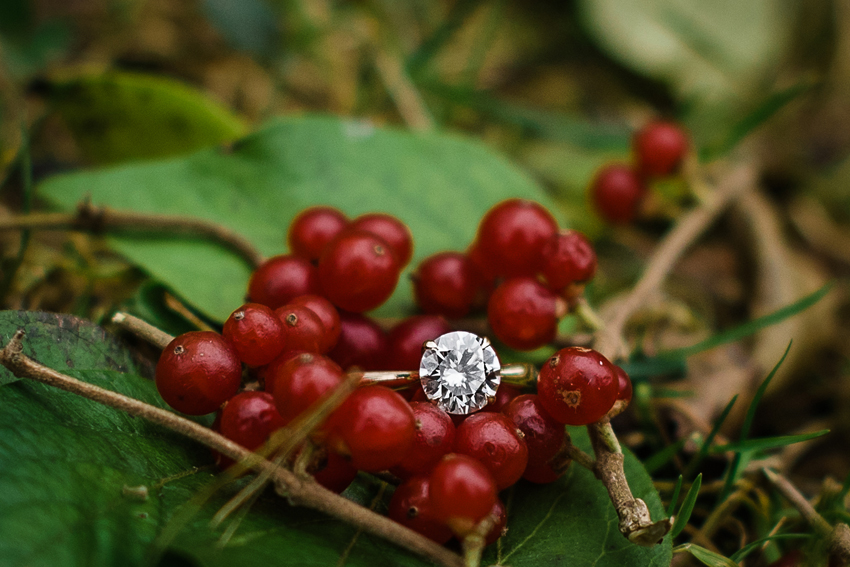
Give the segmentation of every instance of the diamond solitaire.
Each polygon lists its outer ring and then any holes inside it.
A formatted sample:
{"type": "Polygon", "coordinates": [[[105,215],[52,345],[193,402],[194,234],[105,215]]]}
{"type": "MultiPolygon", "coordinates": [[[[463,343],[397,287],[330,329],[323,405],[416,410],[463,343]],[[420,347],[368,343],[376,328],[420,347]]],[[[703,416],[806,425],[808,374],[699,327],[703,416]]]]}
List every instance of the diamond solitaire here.
{"type": "Polygon", "coordinates": [[[498,357],[487,339],[468,332],[458,331],[445,334],[432,341],[426,342],[420,365],[419,375],[423,389],[429,400],[448,413],[463,415],[478,411],[494,398],[501,379],[500,372],[501,367],[498,357]]]}

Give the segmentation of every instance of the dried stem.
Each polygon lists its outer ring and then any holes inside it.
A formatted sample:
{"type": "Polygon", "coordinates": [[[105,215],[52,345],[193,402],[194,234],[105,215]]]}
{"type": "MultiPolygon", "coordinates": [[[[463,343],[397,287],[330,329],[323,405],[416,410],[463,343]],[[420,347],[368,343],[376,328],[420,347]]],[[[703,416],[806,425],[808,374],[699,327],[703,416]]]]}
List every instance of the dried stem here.
{"type": "Polygon", "coordinates": [[[134,335],[163,350],[175,337],[159,329],[139,318],[124,312],[117,312],[112,317],[111,322],[124,330],[128,331],[134,335]]]}
{"type": "Polygon", "coordinates": [[[245,238],[233,231],[217,223],[193,217],[113,210],[107,207],[96,207],[87,200],[79,204],[75,213],[36,213],[19,215],[6,219],[0,220],[0,231],[7,230],[35,229],[40,230],[73,230],[97,233],[108,231],[161,232],[196,235],[224,245],[244,259],[249,266],[255,268],[263,262],[263,255],[245,238]]]}
{"type": "Polygon", "coordinates": [[[846,524],[841,523],[833,527],[820,515],[812,505],[789,480],[779,473],[765,467],[761,470],[774,487],[796,508],[803,518],[817,534],[828,541],[830,552],[838,556],[845,564],[850,562],[850,527],[846,524]]]}
{"type": "Polygon", "coordinates": [[[18,330],[10,341],[0,352],[0,363],[11,371],[16,377],[33,379],[87,398],[102,404],[145,419],[188,437],[213,449],[232,459],[260,472],[271,471],[278,492],[288,498],[292,504],[313,508],[423,556],[436,563],[449,567],[463,567],[463,561],[461,557],[426,538],[391,520],[329,491],[310,479],[299,478],[292,472],[284,468],[279,468],[264,458],[241,447],[212,430],[172,413],[139,401],[70,377],[40,364],[23,354],[24,330],[18,330]]]}

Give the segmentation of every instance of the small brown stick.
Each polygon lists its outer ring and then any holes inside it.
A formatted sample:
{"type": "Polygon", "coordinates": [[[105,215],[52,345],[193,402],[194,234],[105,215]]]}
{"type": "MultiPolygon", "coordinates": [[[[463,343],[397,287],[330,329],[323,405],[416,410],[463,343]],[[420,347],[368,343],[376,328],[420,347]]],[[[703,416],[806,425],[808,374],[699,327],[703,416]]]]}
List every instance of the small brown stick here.
{"type": "Polygon", "coordinates": [[[766,467],[761,470],[777,491],[783,496],[796,508],[803,518],[817,534],[828,541],[830,553],[838,556],[845,564],[850,562],[850,527],[846,524],[840,523],[833,527],[822,517],[812,505],[789,480],[782,475],[766,467]]]}
{"type": "Polygon", "coordinates": [[[259,472],[271,470],[278,492],[288,498],[293,504],[312,508],[362,529],[366,532],[375,535],[447,567],[463,567],[463,561],[461,557],[411,530],[389,519],[335,494],[310,479],[301,479],[287,469],[276,467],[273,463],[227,439],[216,432],[175,414],[128,397],[67,376],[36,362],[22,353],[25,332],[19,329],[7,345],[0,352],[0,363],[11,371],[16,377],[33,379],[155,423],[192,439],[218,452],[259,472]]]}
{"type": "Polygon", "coordinates": [[[163,349],[175,338],[173,336],[159,329],[139,318],[124,312],[116,312],[110,321],[117,326],[129,332],[154,346],[163,349]]]}
{"type": "Polygon", "coordinates": [[[666,278],[675,264],[685,251],[731,202],[756,183],[756,168],[749,162],[734,166],[718,183],[718,190],[700,206],[681,218],[656,249],[648,263],[640,279],[613,316],[599,333],[595,348],[611,360],[627,357],[629,353],[623,337],[625,325],[638,309],[639,310],[660,286],[666,278]]]}
{"type": "Polygon", "coordinates": [[[45,230],[72,230],[99,233],[106,231],[128,231],[161,232],[196,235],[221,244],[238,254],[252,268],[258,267],[263,261],[263,255],[246,239],[234,231],[214,222],[193,217],[116,210],[92,205],[88,200],[79,204],[75,213],[36,213],[19,215],[6,219],[0,220],[0,231],[28,229],[45,230]]]}

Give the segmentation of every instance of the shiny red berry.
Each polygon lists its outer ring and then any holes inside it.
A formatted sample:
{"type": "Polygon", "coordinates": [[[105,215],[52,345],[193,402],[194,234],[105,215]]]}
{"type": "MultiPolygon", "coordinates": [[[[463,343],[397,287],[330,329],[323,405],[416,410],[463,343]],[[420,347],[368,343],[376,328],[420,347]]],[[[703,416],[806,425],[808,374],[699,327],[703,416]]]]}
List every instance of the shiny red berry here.
{"type": "Polygon", "coordinates": [[[620,366],[614,365],[617,376],[618,384],[618,389],[617,400],[623,400],[627,405],[631,401],[633,394],[633,387],[629,376],[620,366]]]}
{"type": "Polygon", "coordinates": [[[679,124],[663,121],[655,121],[647,124],[635,134],[632,143],[639,170],[644,175],[650,177],[664,177],[675,173],[679,168],[687,153],[689,144],[687,135],[679,124]]]}
{"type": "Polygon", "coordinates": [[[225,437],[252,451],[259,449],[267,442],[272,433],[284,426],[285,422],[277,410],[272,396],[266,392],[254,391],[244,391],[233,396],[224,406],[221,412],[219,431],[225,437]]]}
{"type": "Polygon", "coordinates": [[[274,378],[278,375],[280,368],[290,360],[303,354],[309,354],[304,351],[295,351],[285,350],[279,356],[269,363],[257,369],[256,376],[259,381],[263,386],[263,390],[273,395],[274,393],[274,378]]]}
{"type": "MultiPolygon", "coordinates": [[[[415,418],[412,410],[405,400],[397,393],[383,386],[367,386],[354,391],[332,415],[329,421],[327,443],[329,447],[344,455],[350,455],[352,464],[358,469],[368,472],[376,472],[388,469],[399,464],[413,444],[415,432],[415,418]]],[[[279,384],[276,388],[276,393],[280,391],[279,384]]]]}
{"type": "Polygon", "coordinates": [[[434,516],[451,528],[455,535],[462,538],[470,533],[478,523],[490,513],[497,500],[497,490],[495,481],[487,468],[474,458],[457,454],[448,454],[436,466],[429,476],[430,486],[430,500],[434,516]]]}
{"type": "Polygon", "coordinates": [[[532,277],[520,277],[506,280],[496,290],[491,297],[488,306],[488,321],[496,337],[508,346],[518,350],[531,350],[545,345],[552,341],[556,335],[559,318],[565,314],[566,303],[532,277]]]}
{"type": "Polygon", "coordinates": [[[352,465],[348,459],[332,451],[327,451],[325,456],[319,464],[316,471],[311,471],[315,479],[319,484],[331,491],[337,493],[343,492],[351,483],[357,475],[357,469],[352,465]]]}
{"type": "Polygon", "coordinates": [[[156,386],[163,400],[176,410],[189,415],[204,415],[214,411],[237,392],[241,382],[242,370],[241,363],[233,348],[226,340],[216,333],[208,331],[196,331],[180,335],[170,342],[163,351],[156,368],[156,386]]]}
{"type": "Polygon", "coordinates": [[[291,358],[272,373],[267,376],[267,380],[273,383],[273,395],[276,407],[284,420],[288,423],[296,418],[318,402],[341,384],[344,379],[344,375],[340,367],[326,357],[310,354],[304,354],[291,358]]]}
{"type": "Polygon", "coordinates": [[[637,215],[641,203],[647,191],[643,181],[636,171],[628,165],[618,164],[612,164],[604,167],[598,172],[591,186],[592,199],[597,210],[603,219],[613,224],[626,224],[632,221],[637,215]]]}
{"type": "Polygon", "coordinates": [[[430,482],[428,476],[415,476],[407,480],[397,487],[390,501],[387,514],[389,518],[440,544],[448,542],[452,536],[452,531],[442,522],[436,519],[433,515],[430,498],[430,482]]]}
{"type": "Polygon", "coordinates": [[[345,232],[328,245],[319,262],[318,270],[319,280],[325,296],[336,306],[347,311],[360,313],[371,310],[379,306],[389,298],[395,288],[401,270],[398,262],[388,244],[382,239],[368,232],[350,230],[345,232]]]}
{"type": "Polygon", "coordinates": [[[453,330],[446,320],[439,316],[430,315],[411,316],[393,327],[388,334],[388,366],[399,369],[418,369],[421,360],[423,343],[436,338],[453,330]]]}
{"type": "Polygon", "coordinates": [[[248,295],[249,301],[262,304],[274,309],[287,303],[298,296],[319,293],[319,281],[316,268],[306,259],[288,255],[280,255],[268,259],[254,271],[249,282],[248,295]]]}
{"type": "Polygon", "coordinates": [[[364,231],[379,237],[389,245],[395,256],[400,268],[404,268],[411,260],[413,252],[413,241],[411,232],[407,225],[394,216],[381,213],[372,213],[359,216],[352,221],[348,229],[364,231]]]}
{"type": "Polygon", "coordinates": [[[306,307],[315,313],[321,321],[324,328],[324,342],[320,347],[320,352],[328,352],[335,346],[339,338],[341,330],[340,316],[336,308],[326,298],[316,295],[304,295],[296,298],[289,302],[290,305],[297,305],[306,307]]]}
{"type": "Polygon", "coordinates": [[[457,428],[454,447],[454,452],[476,458],[491,472],[499,490],[503,490],[517,482],[521,477],[528,462],[528,450],[521,433],[511,419],[500,413],[481,412],[470,416],[457,428]]]}
{"type": "Polygon", "coordinates": [[[533,394],[525,394],[517,397],[502,411],[523,434],[528,450],[528,467],[535,468],[547,464],[561,448],[564,442],[565,434],[564,425],[555,420],[544,408],[540,402],[538,396],[533,394]]]}
{"type": "Polygon", "coordinates": [[[570,425],[585,425],[598,421],[611,409],[617,397],[619,386],[615,367],[603,355],[591,349],[579,347],[569,347],[559,351],[542,366],[538,379],[538,391],[539,401],[550,415],[559,422],[570,425]]]}
{"type": "Polygon", "coordinates": [[[289,303],[276,309],[275,313],[282,325],[284,340],[284,346],[286,350],[295,350],[323,354],[323,349],[327,344],[325,329],[321,319],[314,311],[303,305],[289,303]]]}
{"type": "Polygon", "coordinates": [[[583,283],[589,281],[595,273],[597,266],[597,257],[593,246],[587,238],[579,232],[574,230],[562,230],[548,240],[543,249],[541,267],[541,273],[550,289],[557,292],[574,283],[583,283]]]}
{"type": "Polygon", "coordinates": [[[385,331],[371,319],[363,315],[344,312],[340,312],[341,332],[336,347],[327,355],[346,370],[354,367],[365,371],[378,370],[388,368],[386,361],[388,353],[388,341],[385,331]]]}
{"type": "Polygon", "coordinates": [[[240,360],[250,366],[261,366],[269,363],[283,351],[283,328],[278,318],[270,308],[264,305],[253,303],[248,303],[235,310],[226,321],[223,327],[222,336],[231,344],[240,360]]]}
{"type": "Polygon", "coordinates": [[[495,542],[507,532],[507,511],[503,502],[497,497],[496,503],[491,511],[490,515],[495,518],[495,522],[487,536],[485,541],[485,545],[490,545],[495,542]]]}
{"type": "Polygon", "coordinates": [[[348,219],[342,212],[335,208],[324,206],[315,206],[305,210],[295,217],[290,225],[287,237],[288,244],[292,254],[313,262],[318,261],[327,244],[346,228],[348,224],[348,219]]]}
{"type": "Polygon", "coordinates": [[[413,445],[399,464],[391,471],[402,479],[418,474],[426,474],[447,454],[452,451],[455,438],[455,427],[448,414],[431,403],[425,402],[411,402],[410,406],[413,412],[415,420],[415,432],[413,445]]]}
{"type": "Polygon", "coordinates": [[[415,301],[421,310],[426,313],[441,315],[452,318],[464,317],[472,310],[479,296],[483,291],[484,281],[477,267],[467,255],[457,252],[444,252],[428,257],[420,263],[412,277],[415,301]]]}
{"type": "Polygon", "coordinates": [[[537,203],[521,199],[511,199],[497,204],[486,213],[479,226],[477,240],[484,263],[498,276],[509,277],[534,275],[536,269],[539,264],[541,252],[545,243],[558,229],[556,220],[546,209],[537,203]]]}
{"type": "Polygon", "coordinates": [[[497,389],[495,400],[487,404],[481,411],[488,412],[503,412],[504,408],[515,398],[521,394],[521,390],[517,387],[513,386],[501,381],[497,389]]]}

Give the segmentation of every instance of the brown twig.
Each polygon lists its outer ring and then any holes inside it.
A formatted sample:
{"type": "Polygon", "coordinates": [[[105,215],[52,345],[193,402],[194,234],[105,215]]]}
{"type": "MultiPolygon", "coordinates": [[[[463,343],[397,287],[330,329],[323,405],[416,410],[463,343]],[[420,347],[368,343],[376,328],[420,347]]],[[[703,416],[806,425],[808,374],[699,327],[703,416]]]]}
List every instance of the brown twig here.
{"type": "Polygon", "coordinates": [[[44,366],[24,355],[22,341],[25,335],[24,330],[18,330],[7,345],[0,352],[0,363],[11,371],[16,377],[33,379],[155,423],[192,439],[260,472],[270,470],[278,492],[288,498],[292,504],[310,507],[360,528],[365,532],[378,536],[418,554],[436,563],[449,567],[463,567],[463,561],[461,557],[426,538],[391,520],[329,491],[310,479],[301,479],[288,469],[276,467],[273,463],[225,438],[212,430],[172,413],[117,393],[83,382],[44,366]]]}
{"type": "Polygon", "coordinates": [[[163,349],[174,339],[174,336],[170,335],[139,318],[124,312],[117,312],[112,317],[111,322],[124,330],[128,331],[132,334],[156,347],[163,349]]]}
{"type": "Polygon", "coordinates": [[[733,200],[756,183],[756,169],[750,162],[735,165],[719,180],[716,192],[707,197],[703,204],[683,217],[679,221],[656,249],[648,263],[640,279],[598,335],[595,348],[611,360],[615,360],[627,357],[629,353],[623,335],[626,323],[657,290],[666,278],[675,264],[685,251],[733,200]]]}
{"type": "Polygon", "coordinates": [[[6,219],[0,220],[0,231],[28,229],[45,230],[72,230],[99,233],[106,231],[124,231],[187,234],[200,236],[223,245],[238,254],[250,267],[255,268],[263,262],[263,255],[246,239],[237,233],[219,224],[206,220],[187,216],[167,215],[116,210],[106,207],[95,206],[87,200],[79,204],[75,213],[35,213],[19,215],[6,219]]]}
{"type": "Polygon", "coordinates": [[[839,523],[834,527],[829,524],[789,480],[782,475],[766,467],[761,470],[767,478],[780,494],[784,497],[796,508],[803,518],[817,534],[827,540],[830,552],[838,556],[845,564],[850,562],[850,528],[847,524],[839,523]]]}

